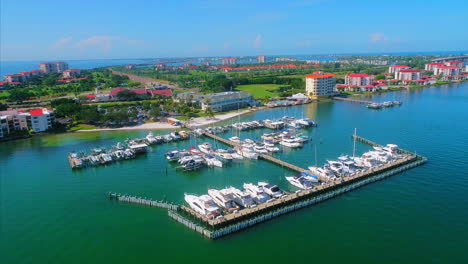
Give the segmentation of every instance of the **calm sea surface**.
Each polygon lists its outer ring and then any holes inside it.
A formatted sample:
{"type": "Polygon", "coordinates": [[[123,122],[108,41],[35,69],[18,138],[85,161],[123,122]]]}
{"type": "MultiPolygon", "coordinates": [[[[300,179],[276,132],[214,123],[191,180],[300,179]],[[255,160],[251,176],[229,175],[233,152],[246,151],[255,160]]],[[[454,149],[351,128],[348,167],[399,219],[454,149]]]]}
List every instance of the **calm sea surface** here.
{"type": "MultiPolygon", "coordinates": [[[[302,149],[282,152],[279,157],[300,166],[321,164],[342,154],[351,154],[353,142],[350,137],[356,127],[360,135],[383,144],[394,143],[428,157],[427,164],[328,201],[281,217],[216,241],[209,240],[168,218],[167,212],[161,209],[109,201],[106,195],[108,191],[132,194],[182,203],[184,193],[204,194],[208,187],[221,188],[227,186],[241,187],[244,182],[270,181],[287,190],[293,190],[284,179],[290,171],[263,161],[248,161],[235,163],[223,169],[206,169],[191,173],[177,172],[174,164],[168,164],[162,155],[168,150],[202,144],[202,140],[169,144],[152,147],[148,154],[133,160],[101,167],[72,171],[66,159],[68,152],[76,150],[89,150],[96,146],[109,146],[129,138],[144,136],[148,131],[82,133],[42,136],[0,144],[0,254],[2,263],[230,263],[468,263],[467,242],[468,230],[468,83],[376,95],[371,98],[377,101],[388,99],[404,101],[402,106],[381,110],[368,110],[363,105],[344,102],[327,102],[296,107],[261,111],[242,117],[241,121],[285,116],[306,116],[317,120],[319,127],[303,131],[314,139],[302,149]]],[[[263,131],[241,133],[243,137],[258,138],[263,131]]],[[[358,154],[369,148],[358,143],[358,154]]]]}

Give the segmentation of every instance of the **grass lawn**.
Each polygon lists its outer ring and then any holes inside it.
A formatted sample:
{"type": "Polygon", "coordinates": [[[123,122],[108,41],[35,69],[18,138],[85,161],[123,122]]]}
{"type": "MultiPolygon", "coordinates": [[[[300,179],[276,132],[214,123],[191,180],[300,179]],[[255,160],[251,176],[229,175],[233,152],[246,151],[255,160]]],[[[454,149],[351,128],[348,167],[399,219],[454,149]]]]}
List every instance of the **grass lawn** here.
{"type": "Polygon", "coordinates": [[[249,93],[253,95],[255,99],[262,98],[279,96],[279,92],[278,91],[279,87],[287,86],[288,85],[270,84],[252,84],[248,85],[240,85],[235,88],[238,90],[243,91],[249,93]]]}
{"type": "Polygon", "coordinates": [[[87,130],[96,129],[97,127],[93,125],[85,124],[78,124],[69,129],[69,131],[83,130],[87,130]]]}

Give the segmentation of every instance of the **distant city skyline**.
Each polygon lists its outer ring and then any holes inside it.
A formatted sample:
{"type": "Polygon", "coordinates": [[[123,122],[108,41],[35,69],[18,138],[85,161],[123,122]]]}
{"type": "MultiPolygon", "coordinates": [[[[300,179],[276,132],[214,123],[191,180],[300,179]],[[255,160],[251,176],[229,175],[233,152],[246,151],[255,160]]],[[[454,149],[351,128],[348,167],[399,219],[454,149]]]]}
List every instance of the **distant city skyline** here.
{"type": "Polygon", "coordinates": [[[377,3],[373,1],[306,0],[278,1],[217,1],[213,0],[193,1],[137,1],[133,3],[114,1],[79,1],[71,7],[56,0],[21,3],[11,0],[2,0],[0,4],[0,61],[108,59],[135,58],[239,56],[317,54],[427,52],[463,52],[468,50],[468,35],[464,26],[468,2],[460,0],[452,0],[443,2],[411,1],[396,0],[391,3],[377,3]]]}

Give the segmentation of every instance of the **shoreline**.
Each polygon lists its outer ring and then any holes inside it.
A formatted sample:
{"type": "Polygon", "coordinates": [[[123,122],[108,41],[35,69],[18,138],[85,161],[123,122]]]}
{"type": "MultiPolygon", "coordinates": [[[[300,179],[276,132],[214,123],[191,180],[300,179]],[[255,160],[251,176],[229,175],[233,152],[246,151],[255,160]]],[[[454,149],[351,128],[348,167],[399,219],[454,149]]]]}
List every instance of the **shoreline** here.
{"type": "MultiPolygon", "coordinates": [[[[185,127],[183,126],[174,126],[167,123],[155,122],[153,123],[147,123],[135,126],[131,126],[116,128],[103,128],[84,130],[77,130],[73,132],[89,132],[112,131],[137,130],[161,130],[180,129],[185,127]]],[[[195,127],[205,126],[208,125],[231,119],[235,117],[250,113],[257,111],[253,109],[252,110],[248,109],[249,110],[243,110],[238,112],[228,113],[216,115],[212,119],[205,117],[198,117],[190,120],[189,125],[195,127]]],[[[187,121],[180,121],[185,123],[187,121]]]]}

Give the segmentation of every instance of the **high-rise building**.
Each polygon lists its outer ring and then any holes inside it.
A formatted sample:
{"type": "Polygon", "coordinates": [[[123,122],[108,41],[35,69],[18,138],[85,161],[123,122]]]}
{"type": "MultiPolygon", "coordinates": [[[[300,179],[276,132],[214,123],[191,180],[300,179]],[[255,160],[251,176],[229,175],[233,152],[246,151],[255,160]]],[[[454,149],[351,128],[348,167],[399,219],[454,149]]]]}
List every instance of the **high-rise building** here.
{"type": "Polygon", "coordinates": [[[265,58],[266,60],[265,55],[258,55],[257,58],[257,62],[260,63],[265,63],[265,58]]]}
{"type": "Polygon", "coordinates": [[[46,73],[61,73],[68,69],[68,64],[64,62],[54,62],[50,63],[40,63],[39,66],[40,70],[41,70],[46,73]]]}
{"type": "Polygon", "coordinates": [[[322,96],[327,96],[335,94],[335,85],[336,83],[335,78],[335,74],[320,72],[315,72],[312,74],[306,76],[306,95],[310,97],[315,98],[322,96]]]}
{"type": "Polygon", "coordinates": [[[405,81],[415,81],[421,79],[422,79],[423,75],[421,71],[420,70],[416,70],[404,69],[406,70],[401,70],[397,72],[395,72],[395,78],[396,80],[405,81]]]}
{"type": "Polygon", "coordinates": [[[372,84],[374,80],[374,76],[367,74],[356,73],[354,74],[350,74],[345,77],[345,84],[349,86],[361,86],[370,85],[372,84]]]}
{"type": "Polygon", "coordinates": [[[410,69],[410,67],[406,65],[393,65],[389,67],[389,73],[395,74],[394,73],[399,71],[402,70],[406,70],[410,69]]]}

